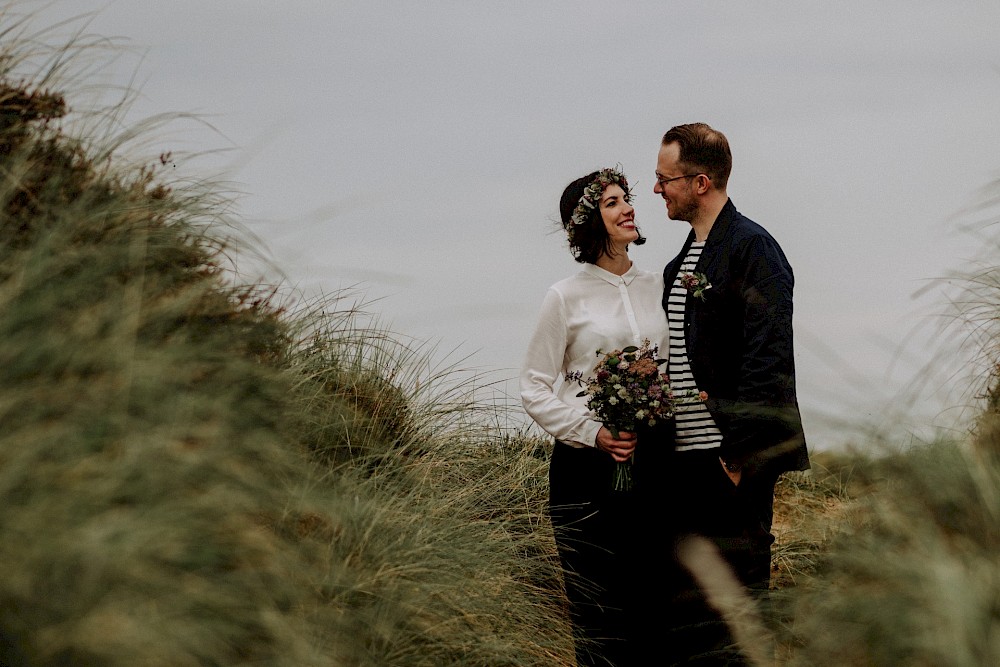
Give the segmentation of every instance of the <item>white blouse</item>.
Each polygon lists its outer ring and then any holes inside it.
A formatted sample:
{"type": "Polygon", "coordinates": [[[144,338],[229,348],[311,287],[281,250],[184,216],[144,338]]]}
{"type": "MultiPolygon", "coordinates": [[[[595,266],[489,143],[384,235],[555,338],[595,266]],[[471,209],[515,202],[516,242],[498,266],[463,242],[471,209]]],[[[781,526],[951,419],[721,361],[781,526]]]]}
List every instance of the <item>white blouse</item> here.
{"type": "Polygon", "coordinates": [[[662,305],[664,284],[662,274],[637,270],[634,264],[624,275],[619,276],[591,264],[586,264],[581,272],[553,285],[545,295],[538,324],[530,341],[520,377],[520,392],[523,406],[530,417],[557,440],[576,447],[596,446],[596,436],[602,425],[586,407],[586,397],[575,396],[583,389],[578,383],[562,381],[567,373],[580,371],[585,379],[591,376],[598,361],[597,350],[609,351],[632,345],[640,345],[645,338],[658,347],[660,358],[666,358],[669,342],[668,324],[662,305]]]}

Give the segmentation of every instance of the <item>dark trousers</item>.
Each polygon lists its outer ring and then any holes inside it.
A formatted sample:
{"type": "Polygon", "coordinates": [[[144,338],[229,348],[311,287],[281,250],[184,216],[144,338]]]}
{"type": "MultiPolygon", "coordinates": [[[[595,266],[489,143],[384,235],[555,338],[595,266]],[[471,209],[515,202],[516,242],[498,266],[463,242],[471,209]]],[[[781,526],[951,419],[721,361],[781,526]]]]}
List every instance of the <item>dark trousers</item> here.
{"type": "Polygon", "coordinates": [[[736,647],[730,630],[687,569],[677,558],[673,547],[688,536],[697,535],[710,540],[749,594],[761,607],[765,607],[770,578],[774,486],[778,475],[764,470],[742,480],[739,486],[733,484],[722,468],[717,450],[676,452],[655,467],[663,473],[663,484],[644,484],[639,502],[649,512],[647,521],[652,525],[658,512],[665,533],[670,533],[667,547],[658,549],[653,545],[659,541],[651,530],[642,534],[654,536],[641,549],[650,571],[655,571],[656,562],[660,563],[659,575],[648,589],[650,596],[660,600],[665,613],[652,622],[662,625],[659,634],[651,634],[652,628],[640,630],[640,637],[657,637],[656,646],[647,646],[642,649],[648,655],[657,650],[661,656],[655,664],[670,665],[744,665],[747,660],[736,647]]]}
{"type": "Polygon", "coordinates": [[[614,460],[606,453],[594,448],[576,448],[556,442],[550,467],[550,513],[563,572],[576,643],[577,662],[580,667],[613,665],[619,667],[642,664],[633,657],[637,645],[634,639],[636,610],[635,592],[642,585],[635,570],[635,547],[639,526],[636,517],[636,493],[612,491],[614,460]]]}

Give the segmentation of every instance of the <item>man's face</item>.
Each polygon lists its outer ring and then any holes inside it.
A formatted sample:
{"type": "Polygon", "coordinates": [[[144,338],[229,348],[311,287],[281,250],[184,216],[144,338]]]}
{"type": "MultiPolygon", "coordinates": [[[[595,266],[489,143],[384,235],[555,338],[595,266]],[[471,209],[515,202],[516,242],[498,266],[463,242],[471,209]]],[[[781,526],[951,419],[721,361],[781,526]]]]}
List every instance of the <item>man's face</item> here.
{"type": "Polygon", "coordinates": [[[692,222],[699,209],[699,201],[693,191],[694,175],[685,173],[678,164],[679,158],[679,145],[675,142],[661,147],[658,154],[654,192],[662,197],[665,202],[669,219],[692,222]]]}

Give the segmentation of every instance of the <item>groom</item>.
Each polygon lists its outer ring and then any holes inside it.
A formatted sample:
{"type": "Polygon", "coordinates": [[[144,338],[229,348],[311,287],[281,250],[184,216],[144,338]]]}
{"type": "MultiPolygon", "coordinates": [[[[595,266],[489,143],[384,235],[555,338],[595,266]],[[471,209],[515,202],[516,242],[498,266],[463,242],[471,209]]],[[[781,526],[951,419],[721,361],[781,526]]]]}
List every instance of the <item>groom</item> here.
{"type": "MultiPolygon", "coordinates": [[[[759,598],[766,598],[770,577],[774,485],[781,472],[810,467],[796,398],[792,332],[793,272],[780,246],[764,228],[740,214],[726,192],[733,158],[725,135],[702,122],[673,127],[664,135],[658,155],[654,191],[664,199],[669,219],[688,222],[692,228],[679,254],[664,268],[665,290],[662,302],[670,325],[669,375],[679,395],[691,390],[708,392],[706,402],[679,407],[675,422],[675,452],[671,474],[669,507],[679,536],[698,535],[711,540],[741,583],[759,598]]],[[[722,651],[731,638],[682,566],[675,581],[671,623],[681,644],[688,639],[692,652],[722,651]],[[715,623],[705,623],[704,614],[714,615],[715,623]]]]}

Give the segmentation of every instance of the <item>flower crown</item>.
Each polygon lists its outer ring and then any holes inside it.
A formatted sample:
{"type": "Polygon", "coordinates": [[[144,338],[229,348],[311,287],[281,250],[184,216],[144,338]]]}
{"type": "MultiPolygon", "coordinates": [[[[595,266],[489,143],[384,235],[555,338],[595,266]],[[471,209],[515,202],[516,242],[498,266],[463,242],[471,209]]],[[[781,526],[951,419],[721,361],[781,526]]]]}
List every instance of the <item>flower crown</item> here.
{"type": "MultiPolygon", "coordinates": [[[[621,172],[614,168],[606,168],[600,170],[597,175],[585,188],[583,194],[573,212],[571,219],[572,225],[581,225],[585,223],[592,211],[598,208],[601,196],[606,188],[610,185],[615,184],[619,185],[625,192],[625,200],[629,201],[631,197],[627,180],[621,172]]],[[[567,230],[572,234],[572,229],[567,230]]]]}

